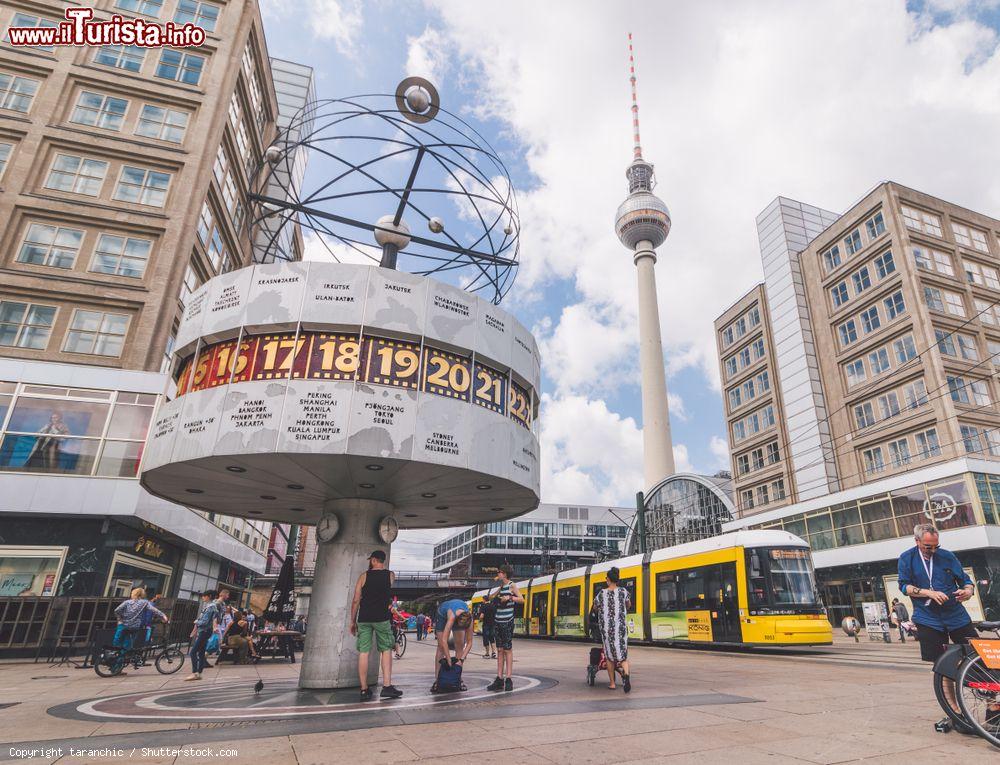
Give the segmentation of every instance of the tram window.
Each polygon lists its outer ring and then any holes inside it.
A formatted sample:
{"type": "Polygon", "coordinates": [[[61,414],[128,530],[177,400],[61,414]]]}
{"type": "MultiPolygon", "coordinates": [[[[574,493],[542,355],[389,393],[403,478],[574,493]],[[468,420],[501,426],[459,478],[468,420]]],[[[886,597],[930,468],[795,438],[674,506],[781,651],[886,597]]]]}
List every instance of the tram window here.
{"type": "Polygon", "coordinates": [[[678,574],[671,572],[661,572],[656,575],[656,611],[660,612],[675,611],[682,610],[678,600],[678,574]]]}
{"type": "Polygon", "coordinates": [[[548,592],[539,592],[532,595],[531,609],[532,617],[536,617],[545,618],[547,614],[548,604],[548,592]]]}
{"type": "Polygon", "coordinates": [[[776,549],[770,551],[769,565],[775,601],[779,605],[810,605],[818,602],[815,580],[808,551],[803,549],[776,549]]]}
{"type": "Polygon", "coordinates": [[[561,589],[558,591],[556,613],[557,616],[578,616],[581,611],[581,586],[574,586],[561,589]]]}
{"type": "Polygon", "coordinates": [[[681,573],[680,582],[680,601],[684,608],[689,610],[696,609],[703,609],[708,607],[705,598],[705,568],[698,568],[685,571],[681,573]]]}
{"type": "Polygon", "coordinates": [[[751,606],[765,605],[767,601],[767,582],[765,569],[759,549],[750,549],[746,551],[748,574],[748,599],[751,606]]]}
{"type": "Polygon", "coordinates": [[[591,601],[592,603],[596,600],[597,596],[602,590],[606,589],[607,585],[605,581],[600,581],[602,582],[595,583],[592,588],[592,597],[591,601]]]}
{"type": "Polygon", "coordinates": [[[514,606],[515,618],[524,619],[525,613],[525,602],[515,603],[514,606]]]}

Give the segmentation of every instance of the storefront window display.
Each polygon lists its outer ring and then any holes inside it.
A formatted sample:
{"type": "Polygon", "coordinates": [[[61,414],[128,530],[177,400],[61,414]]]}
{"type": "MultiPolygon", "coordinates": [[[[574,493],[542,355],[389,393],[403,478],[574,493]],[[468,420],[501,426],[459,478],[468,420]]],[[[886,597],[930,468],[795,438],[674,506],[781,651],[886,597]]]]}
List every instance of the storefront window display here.
{"type": "Polygon", "coordinates": [[[0,547],[0,597],[31,596],[53,596],[55,592],[60,572],[67,553],[67,547],[21,546],[23,547],[0,547]]]}
{"type": "Polygon", "coordinates": [[[106,476],[134,478],[138,472],[143,445],[157,396],[137,393],[80,389],[25,384],[20,386],[0,382],[0,469],[4,471],[106,476]]]}

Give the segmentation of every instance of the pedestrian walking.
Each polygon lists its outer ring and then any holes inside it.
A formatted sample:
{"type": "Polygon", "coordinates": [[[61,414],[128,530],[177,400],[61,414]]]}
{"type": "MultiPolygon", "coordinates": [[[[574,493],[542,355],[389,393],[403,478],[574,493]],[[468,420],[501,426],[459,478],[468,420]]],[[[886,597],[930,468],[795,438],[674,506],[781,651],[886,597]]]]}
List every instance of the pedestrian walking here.
{"type": "Polygon", "coordinates": [[[392,684],[392,650],[394,642],[390,621],[391,590],[395,582],[395,575],[385,567],[386,556],[384,551],[376,550],[369,556],[369,569],[357,579],[352,603],[350,632],[357,637],[358,669],[361,687],[361,702],[373,699],[373,691],[368,685],[368,673],[369,655],[374,641],[376,649],[381,655],[381,665],[383,685],[380,697],[390,699],[399,698],[404,694],[392,684]]]}
{"type": "Polygon", "coordinates": [[[606,574],[607,587],[598,593],[594,600],[594,604],[601,633],[609,678],[609,689],[615,689],[615,671],[621,671],[623,680],[623,689],[626,694],[631,691],[630,670],[628,659],[628,633],[627,616],[631,605],[629,592],[619,586],[619,569],[613,566],[606,574]]]}
{"type": "Polygon", "coordinates": [[[511,582],[511,569],[505,565],[499,567],[495,579],[498,584],[498,590],[492,599],[495,605],[493,620],[494,638],[497,655],[497,677],[486,689],[492,691],[512,691],[513,652],[512,644],[515,616],[515,606],[524,603],[524,599],[515,583],[511,582]]]}
{"type": "Polygon", "coordinates": [[[900,642],[905,644],[905,628],[904,624],[910,619],[909,614],[904,604],[900,602],[898,598],[893,598],[892,603],[892,613],[895,620],[899,632],[900,642]]]}
{"type": "Polygon", "coordinates": [[[190,653],[192,662],[192,675],[184,679],[190,681],[201,680],[203,671],[208,665],[206,654],[206,648],[219,620],[219,608],[217,602],[218,593],[210,590],[202,593],[202,609],[195,621],[191,636],[193,640],[190,653]]]}
{"type": "Polygon", "coordinates": [[[482,636],[484,651],[483,658],[497,658],[497,651],[495,633],[495,622],[496,604],[492,597],[488,594],[482,603],[480,609],[482,636]]]}
{"type": "Polygon", "coordinates": [[[416,638],[418,641],[422,641],[424,636],[425,631],[425,627],[424,618],[423,614],[416,614],[414,619],[415,623],[416,634],[416,638]]]}

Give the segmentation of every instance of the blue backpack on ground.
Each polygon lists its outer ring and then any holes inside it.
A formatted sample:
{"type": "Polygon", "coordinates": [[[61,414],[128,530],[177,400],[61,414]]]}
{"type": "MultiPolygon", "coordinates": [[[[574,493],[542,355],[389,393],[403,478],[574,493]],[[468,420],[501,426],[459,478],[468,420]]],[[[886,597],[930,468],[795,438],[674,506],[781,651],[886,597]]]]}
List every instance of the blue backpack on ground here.
{"type": "Polygon", "coordinates": [[[435,684],[437,693],[445,693],[458,692],[464,690],[462,682],[462,664],[454,664],[445,660],[440,661],[437,680],[435,684]]]}

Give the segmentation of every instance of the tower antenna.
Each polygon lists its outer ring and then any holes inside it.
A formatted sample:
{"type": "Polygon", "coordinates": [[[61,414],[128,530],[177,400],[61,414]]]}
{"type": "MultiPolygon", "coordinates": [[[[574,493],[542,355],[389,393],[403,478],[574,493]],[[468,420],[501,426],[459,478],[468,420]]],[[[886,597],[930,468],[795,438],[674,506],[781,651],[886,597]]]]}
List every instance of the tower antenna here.
{"type": "Polygon", "coordinates": [[[631,107],[633,120],[634,146],[634,159],[642,159],[639,123],[635,66],[631,31],[628,35],[629,65],[632,103],[631,107]]]}

